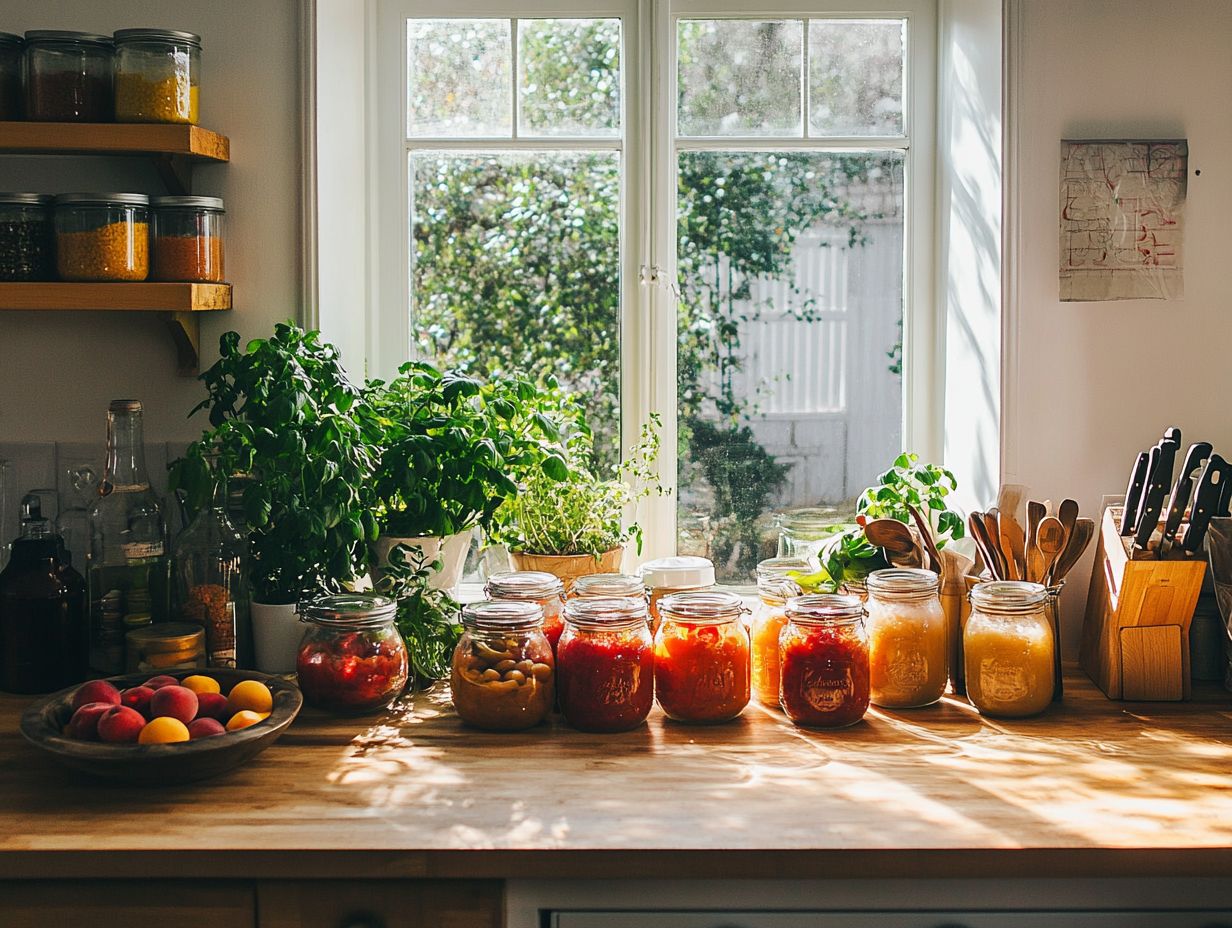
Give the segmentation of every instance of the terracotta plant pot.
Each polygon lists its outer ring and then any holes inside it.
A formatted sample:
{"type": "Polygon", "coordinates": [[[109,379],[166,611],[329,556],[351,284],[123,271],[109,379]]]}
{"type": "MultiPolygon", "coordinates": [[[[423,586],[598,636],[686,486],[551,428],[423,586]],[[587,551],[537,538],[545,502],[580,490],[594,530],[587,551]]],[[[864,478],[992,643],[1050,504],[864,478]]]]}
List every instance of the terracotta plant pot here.
{"type": "Polygon", "coordinates": [[[571,589],[574,582],[578,577],[601,573],[619,573],[624,552],[624,547],[620,546],[609,550],[597,558],[590,555],[542,555],[523,552],[510,551],[510,559],[515,570],[524,571],[544,571],[557,577],[564,583],[567,594],[571,589]]]}
{"type": "Polygon", "coordinates": [[[440,559],[443,567],[433,578],[430,584],[432,588],[453,591],[460,581],[473,533],[467,530],[444,538],[437,536],[401,537],[382,535],[372,545],[373,563],[372,574],[374,582],[379,581],[393,549],[400,544],[423,551],[428,563],[440,559]]]}

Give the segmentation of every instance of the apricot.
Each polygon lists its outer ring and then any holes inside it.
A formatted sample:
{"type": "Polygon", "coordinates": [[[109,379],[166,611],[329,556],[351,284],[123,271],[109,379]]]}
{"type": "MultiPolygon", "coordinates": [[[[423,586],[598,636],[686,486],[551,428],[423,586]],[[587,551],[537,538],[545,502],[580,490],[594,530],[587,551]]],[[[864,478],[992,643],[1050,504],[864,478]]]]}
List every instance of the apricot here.
{"type": "Polygon", "coordinates": [[[140,685],[120,691],[121,705],[134,709],[148,718],[150,701],[155,691],[147,686],[140,685]]]}
{"type": "Polygon", "coordinates": [[[146,681],[144,685],[154,690],[157,690],[167,686],[178,685],[180,681],[175,677],[168,675],[157,675],[146,681]]]}
{"type": "Polygon", "coordinates": [[[198,702],[197,719],[206,718],[224,721],[227,717],[227,698],[219,693],[207,693],[197,694],[198,702]]]}
{"type": "Polygon", "coordinates": [[[93,741],[98,739],[97,725],[102,715],[109,710],[114,708],[114,704],[107,702],[98,702],[83,705],[74,712],[65,730],[67,736],[75,739],[93,741]]]}
{"type": "Polygon", "coordinates": [[[231,690],[228,697],[227,708],[233,714],[243,710],[250,710],[257,713],[267,713],[271,711],[273,706],[272,694],[267,686],[259,680],[244,680],[236,684],[231,690]]]}
{"type": "Polygon", "coordinates": [[[102,680],[93,680],[82,685],[74,694],[71,706],[74,712],[86,704],[95,703],[106,703],[112,705],[119,705],[121,701],[119,690],[109,682],[102,680]]]}
{"type": "Polygon", "coordinates": [[[260,713],[250,710],[240,710],[234,714],[226,724],[226,730],[230,732],[238,731],[256,724],[267,718],[269,713],[260,713]]]}
{"type": "Polygon", "coordinates": [[[137,740],[139,744],[161,744],[185,742],[190,740],[190,734],[185,724],[177,719],[169,717],[156,717],[144,726],[141,730],[137,740]]]}
{"type": "Polygon", "coordinates": [[[125,706],[113,706],[99,718],[97,729],[99,738],[102,742],[118,743],[127,743],[136,742],[147,721],[136,709],[125,706]]]}
{"type": "Polygon", "coordinates": [[[199,696],[205,693],[219,694],[221,690],[219,683],[214,679],[210,677],[202,675],[190,675],[180,681],[180,685],[191,690],[199,696]]]}
{"type": "Polygon", "coordinates": [[[220,721],[212,718],[199,718],[190,723],[187,727],[191,740],[197,740],[203,738],[226,734],[226,730],[220,721]]]}
{"type": "Polygon", "coordinates": [[[150,700],[149,712],[155,717],[169,717],[174,718],[185,724],[192,721],[197,715],[199,702],[196,694],[186,687],[169,685],[156,690],[150,700]]]}

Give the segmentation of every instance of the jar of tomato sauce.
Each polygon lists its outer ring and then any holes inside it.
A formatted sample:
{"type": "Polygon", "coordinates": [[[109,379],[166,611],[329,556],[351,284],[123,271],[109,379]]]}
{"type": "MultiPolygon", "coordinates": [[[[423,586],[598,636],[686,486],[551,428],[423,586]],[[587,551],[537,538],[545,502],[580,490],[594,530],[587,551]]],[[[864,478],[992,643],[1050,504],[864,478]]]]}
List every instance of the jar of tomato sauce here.
{"type": "Polygon", "coordinates": [[[869,640],[864,625],[864,607],[859,598],[851,595],[819,594],[792,598],[786,605],[786,623],[780,638],[781,666],[781,705],[789,719],[798,726],[813,728],[842,728],[860,722],[870,705],[869,658],[869,640]]]}
{"type": "Polygon", "coordinates": [[[963,632],[963,648],[967,696],[981,714],[1004,717],[1024,717],[1040,713],[1052,702],[1054,691],[1054,635],[1046,611],[1049,590],[1041,584],[1017,581],[995,581],[977,584],[970,593],[972,610],[963,632]]]}
{"type": "Polygon", "coordinates": [[[475,727],[499,731],[514,731],[533,727],[545,719],[553,707],[555,695],[555,662],[551,646],[543,632],[543,610],[534,602],[482,601],[467,605],[462,609],[463,634],[454,651],[451,668],[451,689],[454,706],[462,721],[475,727]]]}
{"type": "Polygon", "coordinates": [[[554,650],[563,631],[563,612],[565,600],[565,590],[563,582],[553,574],[539,571],[507,571],[494,574],[489,578],[484,590],[488,600],[499,601],[532,602],[538,604],[543,612],[542,630],[554,650]]]}
{"type": "Polygon", "coordinates": [[[585,575],[576,579],[570,594],[571,598],[630,598],[646,603],[647,597],[644,585],[640,577],[628,575],[611,573],[585,575]]]}
{"type": "Polygon", "coordinates": [[[875,571],[868,576],[868,630],[870,641],[870,677],[871,701],[878,706],[900,708],[927,706],[939,700],[944,693],[948,676],[947,626],[939,597],[939,577],[929,570],[893,568],[875,571]]]}
{"type": "Polygon", "coordinates": [[[584,731],[615,732],[630,730],[644,723],[653,703],[654,677],[654,643],[648,628],[646,602],[625,598],[576,598],[568,602],[565,611],[565,628],[557,648],[557,684],[560,709],[566,721],[574,727],[584,731]]]}
{"type": "Polygon", "coordinates": [[[661,620],[659,605],[664,597],[683,592],[697,591],[713,587],[715,583],[715,572],[713,563],[707,558],[696,556],[672,556],[649,561],[640,566],[639,574],[649,595],[649,611],[653,630],[657,630],[661,620]]]}
{"type": "Polygon", "coordinates": [[[354,594],[320,597],[302,608],[301,620],[308,626],[297,652],[296,668],[299,685],[307,704],[327,711],[342,714],[363,714],[387,707],[404,690],[409,674],[409,663],[406,645],[395,624],[396,601],[385,597],[354,594]]]}
{"type": "Polygon", "coordinates": [[[655,685],[658,702],[668,717],[682,722],[715,723],[727,721],[738,716],[750,700],[750,637],[742,621],[743,601],[738,595],[725,590],[677,593],[660,601],[661,623],[655,637],[655,685]]]}
{"type": "Polygon", "coordinates": [[[790,557],[777,557],[761,561],[757,566],[757,581],[759,601],[754,610],[751,622],[751,687],[753,696],[759,703],[775,709],[779,708],[779,677],[780,669],[779,638],[786,621],[785,606],[787,600],[801,594],[801,587],[790,577],[794,573],[811,573],[815,568],[812,562],[802,558],[790,557]]]}

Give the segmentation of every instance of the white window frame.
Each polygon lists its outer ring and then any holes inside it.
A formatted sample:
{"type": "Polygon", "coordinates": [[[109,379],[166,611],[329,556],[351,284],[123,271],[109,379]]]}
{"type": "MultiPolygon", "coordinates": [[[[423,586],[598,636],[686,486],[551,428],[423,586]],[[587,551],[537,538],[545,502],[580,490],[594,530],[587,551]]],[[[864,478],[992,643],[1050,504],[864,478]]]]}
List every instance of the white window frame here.
{"type": "MultiPolygon", "coordinates": [[[[620,390],[622,443],[626,445],[653,411],[663,414],[661,481],[672,495],[648,500],[639,514],[647,539],[640,560],[674,553],[676,541],[676,241],[676,157],[684,149],[827,151],[905,149],[903,340],[903,444],[934,460],[940,456],[944,383],[938,363],[944,347],[944,325],[938,314],[934,238],[938,227],[934,200],[938,0],[775,0],[771,7],[744,0],[375,0],[369,22],[369,213],[373,288],[366,332],[368,374],[388,378],[404,359],[410,345],[410,210],[406,156],[412,147],[469,150],[619,149],[622,157],[621,226],[620,390]],[[904,138],[676,138],[675,49],[676,20],[683,18],[906,18],[904,138]],[[406,20],[413,18],[542,18],[619,18],[622,22],[622,134],[619,140],[577,138],[432,140],[407,140],[406,20]]],[[[807,137],[807,89],[802,104],[807,137]]]]}

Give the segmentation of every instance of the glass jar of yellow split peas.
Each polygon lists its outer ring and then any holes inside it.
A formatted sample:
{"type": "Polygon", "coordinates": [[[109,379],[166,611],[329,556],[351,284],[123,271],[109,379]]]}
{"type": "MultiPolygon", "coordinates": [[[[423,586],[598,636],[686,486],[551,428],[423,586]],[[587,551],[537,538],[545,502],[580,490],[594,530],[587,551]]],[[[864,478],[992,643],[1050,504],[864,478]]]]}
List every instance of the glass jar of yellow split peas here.
{"type": "Polygon", "coordinates": [[[156,29],[125,29],[115,32],[115,119],[120,122],[197,123],[199,112],[199,84],[201,64],[201,38],[193,33],[156,29]]]}

